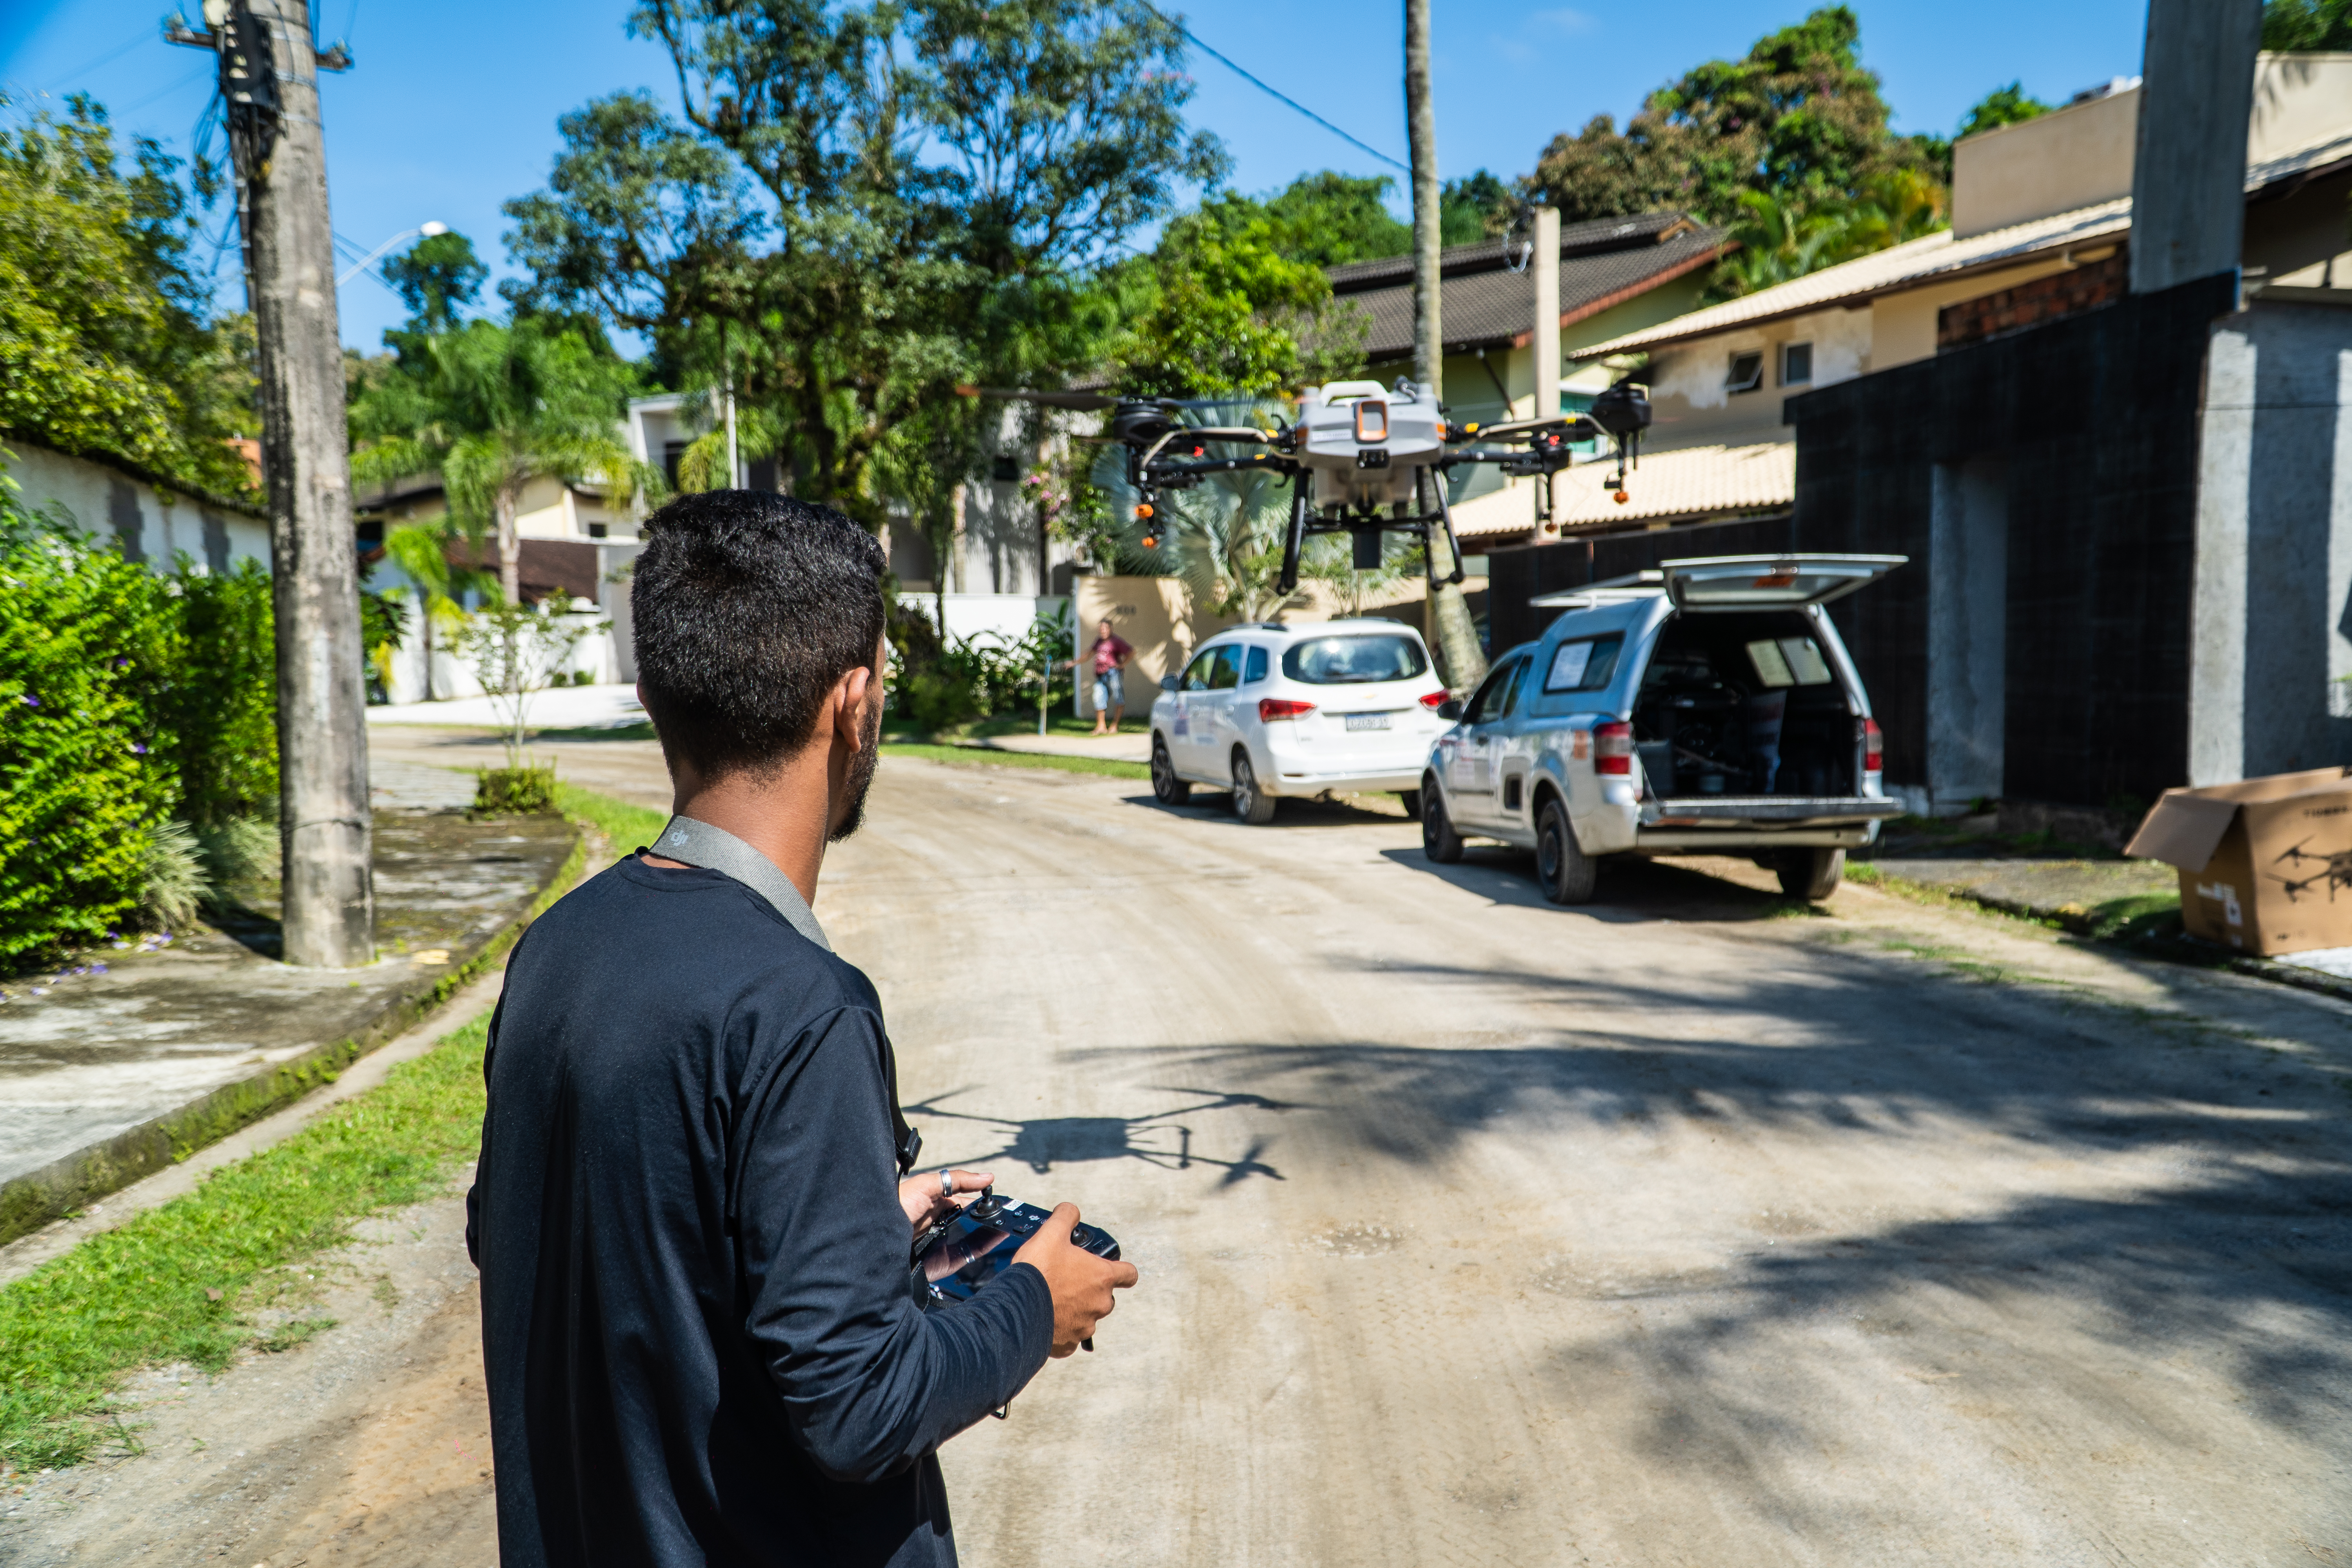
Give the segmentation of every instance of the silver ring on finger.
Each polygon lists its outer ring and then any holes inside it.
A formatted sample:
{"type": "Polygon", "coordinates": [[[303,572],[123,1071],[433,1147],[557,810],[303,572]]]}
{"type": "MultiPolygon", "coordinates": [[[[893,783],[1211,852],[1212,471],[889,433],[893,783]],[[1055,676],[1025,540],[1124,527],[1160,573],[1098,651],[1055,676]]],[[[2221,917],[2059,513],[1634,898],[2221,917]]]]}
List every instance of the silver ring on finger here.
{"type": "Polygon", "coordinates": [[[940,1173],[942,1197],[950,1197],[954,1194],[956,1188],[951,1170],[943,1168],[940,1173]]]}

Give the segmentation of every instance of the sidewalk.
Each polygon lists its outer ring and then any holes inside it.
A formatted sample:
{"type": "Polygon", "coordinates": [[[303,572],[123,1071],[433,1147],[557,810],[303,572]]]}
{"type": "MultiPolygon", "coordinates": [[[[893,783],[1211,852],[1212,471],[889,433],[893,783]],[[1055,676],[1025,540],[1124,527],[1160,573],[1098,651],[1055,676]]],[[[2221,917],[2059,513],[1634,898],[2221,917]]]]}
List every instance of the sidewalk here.
{"type": "Polygon", "coordinates": [[[1093,757],[1142,763],[1150,762],[1150,732],[1145,725],[1131,722],[1117,736],[1094,737],[1059,733],[1045,735],[1013,733],[969,739],[957,743],[981,748],[1052,755],[1093,757]]]}
{"type": "Polygon", "coordinates": [[[374,837],[379,962],[351,971],[299,970],[278,963],[275,884],[244,889],[238,909],[190,929],[113,944],[57,970],[0,985],[0,1243],[22,1235],[174,1161],[331,1079],[341,1068],[394,1037],[497,955],[546,889],[568,874],[581,854],[574,828],[553,816],[475,823],[446,805],[471,790],[467,776],[413,764],[376,770],[374,837]]]}
{"type": "MultiPolygon", "coordinates": [[[[634,684],[554,687],[532,695],[526,709],[527,725],[533,730],[624,728],[646,721],[646,715],[636,699],[634,684]]],[[[505,721],[488,697],[474,697],[411,704],[370,706],[365,712],[369,725],[466,726],[498,731],[505,721]]]]}
{"type": "Polygon", "coordinates": [[[2003,834],[1988,816],[1933,825],[1891,824],[1870,858],[1854,860],[1860,881],[1873,874],[1956,896],[1999,910],[2050,922],[2081,935],[2119,941],[2141,952],[2178,962],[2217,966],[2352,1000],[2352,949],[2320,950],[2263,959],[2231,953],[2185,935],[2178,921],[2179,873],[2167,863],[2121,858],[2098,845],[2051,845],[2048,835],[2003,834]]]}

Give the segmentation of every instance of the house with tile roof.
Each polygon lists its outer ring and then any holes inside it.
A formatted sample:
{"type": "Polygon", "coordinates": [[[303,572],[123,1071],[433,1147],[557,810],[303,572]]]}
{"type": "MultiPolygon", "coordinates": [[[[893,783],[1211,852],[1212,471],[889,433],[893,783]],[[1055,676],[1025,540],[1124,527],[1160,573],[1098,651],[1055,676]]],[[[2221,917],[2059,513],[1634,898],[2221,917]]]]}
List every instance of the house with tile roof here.
{"type": "MultiPolygon", "coordinates": [[[[1790,398],[2118,300],[2126,289],[2136,131],[2142,93],[2137,79],[2122,79],[2054,112],[1966,139],[1956,145],[1951,228],[1737,299],[1584,345],[1585,374],[1601,366],[1641,367],[1656,416],[1628,502],[1615,502],[1601,466],[1562,478],[1559,514],[1564,534],[1747,519],[1789,510],[1796,492],[1796,430],[1785,418],[1790,398]]],[[[2343,201],[2328,174],[2352,158],[2352,79],[2327,56],[2263,56],[2248,143],[2245,274],[2263,286],[2352,288],[2352,241],[2346,238],[2343,201]]]]}
{"type": "MultiPolygon", "coordinates": [[[[1713,266],[1725,251],[1725,233],[1675,211],[1561,226],[1559,299],[1562,355],[1572,362],[1596,344],[1673,321],[1696,308],[1713,266]]],[[[1444,250],[1440,262],[1444,399],[1455,420],[1486,423],[1535,414],[1534,315],[1535,279],[1524,240],[1492,239],[1444,250]]],[[[1413,325],[1412,258],[1406,255],[1340,266],[1328,271],[1335,298],[1362,313],[1369,375],[1385,381],[1412,373],[1413,325]]],[[[1531,541],[1535,532],[1532,480],[1507,480],[1490,466],[1457,473],[1449,498],[1466,556],[1531,541]]],[[[1591,360],[1562,379],[1562,407],[1580,412],[1612,379],[1603,365],[1591,360]]]]}
{"type": "Polygon", "coordinates": [[[1591,346],[1601,363],[1645,375],[1658,422],[1622,506],[1581,467],[1562,477],[1564,539],[1489,556],[1495,645],[1532,637],[1549,617],[1538,596],[1683,557],[1798,550],[1903,554],[1910,564],[1830,609],[1867,678],[1885,741],[1885,779],[1922,812],[1956,813],[1984,798],[2107,809],[2120,817],[2169,788],[2352,763],[2352,55],[2259,55],[2221,91],[2217,61],[2172,59],[2172,76],[2093,94],[2067,109],[1958,143],[1952,229],[1591,346]],[[2246,104],[2243,140],[2226,131],[2246,104]]]}

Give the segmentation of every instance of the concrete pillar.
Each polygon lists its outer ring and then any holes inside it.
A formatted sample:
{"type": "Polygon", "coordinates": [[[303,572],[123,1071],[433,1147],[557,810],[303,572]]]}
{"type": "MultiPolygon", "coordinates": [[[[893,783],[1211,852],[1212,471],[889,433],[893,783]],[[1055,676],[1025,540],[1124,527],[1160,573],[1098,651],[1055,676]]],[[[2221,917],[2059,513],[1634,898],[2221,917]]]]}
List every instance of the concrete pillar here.
{"type": "Polygon", "coordinates": [[[2147,293],[2235,269],[2240,263],[2247,139],[2261,28],[2262,0],[2149,0],[2134,175],[2130,268],[2132,292],[2147,293]]]}
{"type": "Polygon", "coordinates": [[[2005,458],[1987,456],[1963,463],[1935,466],[1931,494],[1928,605],[1927,807],[1934,815],[1958,815],[1978,797],[1999,797],[2004,793],[2009,479],[2005,458]]]}
{"type": "Polygon", "coordinates": [[[2191,787],[2233,782],[2244,777],[2248,525],[2259,357],[2253,339],[2240,326],[2223,325],[2212,333],[2208,355],[2200,436],[2189,647],[2188,783],[2191,787]]]}

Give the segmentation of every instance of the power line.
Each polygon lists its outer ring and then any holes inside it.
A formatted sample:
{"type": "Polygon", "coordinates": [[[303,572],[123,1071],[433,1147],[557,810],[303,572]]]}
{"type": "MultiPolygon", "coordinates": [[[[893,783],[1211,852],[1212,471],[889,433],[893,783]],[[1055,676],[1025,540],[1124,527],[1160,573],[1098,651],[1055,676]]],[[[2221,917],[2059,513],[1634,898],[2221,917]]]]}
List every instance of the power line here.
{"type": "Polygon", "coordinates": [[[1383,153],[1343,130],[1260,79],[1229,58],[1202,41],[1181,22],[1158,12],[1190,43],[1231,69],[1255,87],[1353,145],[1388,164],[1410,174],[1409,165],[1383,153]]]}
{"type": "Polygon", "coordinates": [[[130,40],[100,57],[69,72],[62,73],[55,79],[68,86],[77,79],[119,58],[139,46],[151,40],[153,36],[151,32],[143,31],[130,40]]]}

